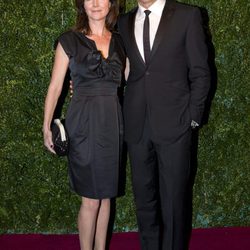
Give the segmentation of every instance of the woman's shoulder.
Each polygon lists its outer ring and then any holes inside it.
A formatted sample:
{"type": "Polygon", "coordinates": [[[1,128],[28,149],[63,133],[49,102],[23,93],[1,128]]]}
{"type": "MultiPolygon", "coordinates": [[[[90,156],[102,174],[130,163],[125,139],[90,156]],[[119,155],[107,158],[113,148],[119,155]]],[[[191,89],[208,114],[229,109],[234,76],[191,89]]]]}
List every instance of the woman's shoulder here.
{"type": "Polygon", "coordinates": [[[119,32],[117,31],[112,31],[112,35],[116,41],[117,42],[123,44],[122,38],[119,32]]]}
{"type": "Polygon", "coordinates": [[[79,47],[80,45],[84,45],[86,47],[93,47],[90,42],[89,40],[83,32],[75,30],[70,30],[66,31],[60,35],[59,40],[60,41],[65,42],[72,45],[73,46],[79,47]]]}
{"type": "Polygon", "coordinates": [[[121,36],[119,32],[115,31],[112,32],[113,39],[115,43],[115,47],[116,49],[119,53],[121,55],[124,57],[125,57],[125,49],[123,41],[121,36]]]}
{"type": "Polygon", "coordinates": [[[57,38],[56,45],[59,42],[63,48],[67,55],[71,56],[70,57],[75,55],[76,53],[76,48],[79,46],[77,45],[79,40],[77,32],[73,30],[68,30],[64,32],[57,38]]]}
{"type": "Polygon", "coordinates": [[[65,31],[59,35],[58,39],[59,41],[61,40],[65,40],[69,41],[71,40],[75,40],[77,36],[77,32],[72,29],[65,31]]]}

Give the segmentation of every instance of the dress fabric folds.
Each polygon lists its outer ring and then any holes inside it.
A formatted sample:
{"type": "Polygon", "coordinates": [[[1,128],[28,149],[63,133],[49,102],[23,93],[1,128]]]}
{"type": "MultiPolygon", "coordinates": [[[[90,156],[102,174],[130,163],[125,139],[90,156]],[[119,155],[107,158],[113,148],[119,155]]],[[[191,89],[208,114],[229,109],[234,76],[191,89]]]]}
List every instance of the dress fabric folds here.
{"type": "Polygon", "coordinates": [[[113,32],[111,38],[108,57],[104,58],[101,53],[97,48],[95,42],[80,32],[73,31],[69,31],[62,34],[58,39],[65,52],[69,58],[69,66],[74,92],[67,111],[66,118],[66,128],[69,135],[70,147],[68,156],[69,168],[69,179],[71,189],[81,196],[96,199],[111,198],[117,196],[118,192],[118,181],[121,150],[123,131],[123,124],[120,104],[117,95],[117,89],[120,85],[125,63],[125,56],[124,51],[120,37],[118,33],[113,32]]]}

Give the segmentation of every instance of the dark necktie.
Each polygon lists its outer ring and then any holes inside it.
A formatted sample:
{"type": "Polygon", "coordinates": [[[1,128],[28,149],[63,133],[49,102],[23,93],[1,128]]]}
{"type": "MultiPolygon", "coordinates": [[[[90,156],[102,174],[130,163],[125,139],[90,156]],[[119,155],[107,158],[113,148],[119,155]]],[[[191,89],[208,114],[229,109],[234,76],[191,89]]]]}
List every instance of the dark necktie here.
{"type": "Polygon", "coordinates": [[[145,10],[144,13],[145,13],[145,17],[143,29],[143,41],[144,53],[145,63],[148,64],[150,56],[150,44],[149,27],[149,14],[152,12],[149,10],[145,10]]]}

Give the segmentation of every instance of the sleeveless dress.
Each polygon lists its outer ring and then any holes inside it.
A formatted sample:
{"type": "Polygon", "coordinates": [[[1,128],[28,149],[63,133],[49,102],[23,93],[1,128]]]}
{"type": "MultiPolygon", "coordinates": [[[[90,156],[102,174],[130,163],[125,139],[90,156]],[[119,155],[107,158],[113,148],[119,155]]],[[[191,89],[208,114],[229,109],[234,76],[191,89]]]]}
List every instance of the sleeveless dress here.
{"type": "Polygon", "coordinates": [[[118,192],[118,181],[123,129],[123,123],[120,105],[117,94],[117,89],[120,85],[125,63],[125,55],[121,39],[118,33],[113,32],[110,43],[108,57],[105,59],[97,48],[94,41],[86,37],[83,33],[75,31],[67,31],[60,36],[58,40],[69,58],[69,67],[73,84],[73,96],[67,110],[65,125],[69,136],[70,147],[68,157],[70,188],[79,195],[90,198],[97,199],[111,198],[117,196],[118,192]]]}

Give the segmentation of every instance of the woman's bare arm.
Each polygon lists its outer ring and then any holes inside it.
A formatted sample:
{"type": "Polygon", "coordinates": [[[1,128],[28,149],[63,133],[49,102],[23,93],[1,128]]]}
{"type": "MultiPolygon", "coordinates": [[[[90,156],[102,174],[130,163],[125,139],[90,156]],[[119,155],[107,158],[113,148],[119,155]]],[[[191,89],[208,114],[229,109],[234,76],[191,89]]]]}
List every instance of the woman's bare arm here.
{"type": "Polygon", "coordinates": [[[50,127],[51,121],[53,117],[54,111],[57,104],[58,99],[61,93],[65,76],[66,73],[68,68],[69,63],[69,59],[62,47],[60,43],[58,43],[55,54],[55,58],[53,68],[52,75],[50,83],[45,101],[44,115],[43,130],[44,140],[44,144],[50,152],[55,153],[53,149],[52,135],[51,132],[50,127]]]}

